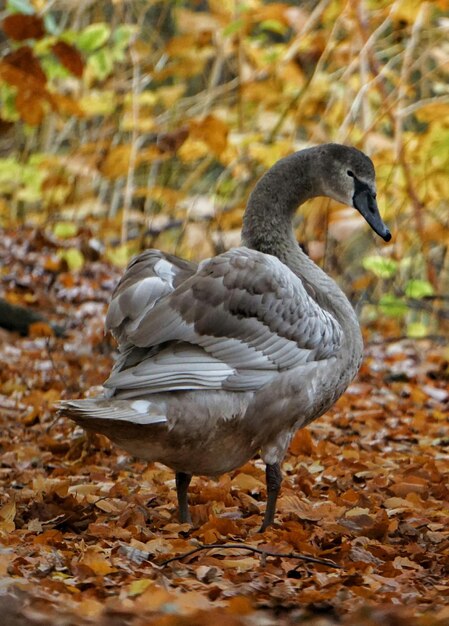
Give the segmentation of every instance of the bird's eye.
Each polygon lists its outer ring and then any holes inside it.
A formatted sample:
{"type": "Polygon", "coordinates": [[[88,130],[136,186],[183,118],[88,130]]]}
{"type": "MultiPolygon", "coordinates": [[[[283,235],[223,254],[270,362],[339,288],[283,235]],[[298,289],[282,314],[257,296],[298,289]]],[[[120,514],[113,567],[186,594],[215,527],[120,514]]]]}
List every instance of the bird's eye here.
{"type": "Polygon", "coordinates": [[[354,178],[354,175],[352,171],[350,170],[348,170],[347,173],[347,175],[354,178]]]}

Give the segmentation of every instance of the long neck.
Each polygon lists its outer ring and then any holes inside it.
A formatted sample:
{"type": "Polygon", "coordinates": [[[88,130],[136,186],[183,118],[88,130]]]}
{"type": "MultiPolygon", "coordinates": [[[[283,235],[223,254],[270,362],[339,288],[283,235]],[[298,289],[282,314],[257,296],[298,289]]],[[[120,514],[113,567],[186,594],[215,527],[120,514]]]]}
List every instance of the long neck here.
{"type": "Polygon", "coordinates": [[[316,151],[312,148],[292,155],[280,161],[260,179],[249,199],[244,218],[242,233],[242,243],[248,247],[276,256],[300,278],[311,296],[337,319],[343,329],[345,348],[342,353],[350,356],[354,372],[359,368],[363,346],[359,325],[354,311],[350,303],[337,284],[302,251],[296,240],[292,224],[293,217],[299,205],[313,197],[325,195],[322,181],[325,175],[320,161],[316,159],[316,151]]]}

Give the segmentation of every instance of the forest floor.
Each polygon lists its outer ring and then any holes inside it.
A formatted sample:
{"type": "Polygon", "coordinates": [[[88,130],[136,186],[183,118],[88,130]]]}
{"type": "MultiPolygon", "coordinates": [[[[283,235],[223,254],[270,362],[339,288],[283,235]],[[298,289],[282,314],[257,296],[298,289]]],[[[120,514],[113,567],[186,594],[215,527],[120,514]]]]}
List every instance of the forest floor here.
{"type": "Polygon", "coordinates": [[[80,271],[69,271],[56,255],[56,244],[39,232],[2,232],[0,255],[6,262],[0,277],[1,295],[14,304],[28,305],[65,329],[65,337],[56,337],[47,323],[33,323],[27,337],[0,328],[0,480],[3,487],[0,503],[0,622],[5,626],[46,625],[181,626],[196,625],[235,626],[307,624],[314,626],[342,625],[441,626],[449,624],[449,456],[448,403],[449,355],[447,346],[426,340],[386,339],[372,330],[366,337],[366,357],[357,379],[329,413],[296,435],[283,465],[284,477],[275,526],[262,534],[258,533],[265,500],[264,469],[260,459],[218,479],[194,478],[190,491],[194,528],[177,523],[174,473],[160,464],[148,465],[127,455],[102,436],[88,436],[66,419],[57,419],[54,405],[60,398],[79,397],[106,378],[114,356],[114,343],[102,333],[104,313],[119,271],[85,253],[86,263],[80,271]],[[182,556],[203,544],[240,544],[239,548],[217,547],[182,556]],[[296,559],[291,553],[332,561],[329,565],[296,559]],[[268,556],[244,550],[242,546],[288,556],[268,556]]]}

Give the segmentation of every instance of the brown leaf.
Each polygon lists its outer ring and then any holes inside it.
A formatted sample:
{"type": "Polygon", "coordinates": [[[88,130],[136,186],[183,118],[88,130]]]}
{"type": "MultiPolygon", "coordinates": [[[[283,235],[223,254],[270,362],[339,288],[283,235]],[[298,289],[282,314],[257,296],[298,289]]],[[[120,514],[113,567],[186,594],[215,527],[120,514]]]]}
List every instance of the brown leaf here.
{"type": "Polygon", "coordinates": [[[53,52],[58,58],[62,65],[71,73],[79,78],[83,76],[84,62],[82,56],[76,47],[63,41],[59,40],[51,48],[53,52]]]}
{"type": "Polygon", "coordinates": [[[189,132],[189,128],[186,126],[182,126],[182,127],[171,132],[163,133],[159,133],[157,137],[157,145],[162,152],[176,153],[177,151],[185,141],[187,139],[189,132]]]}
{"type": "Polygon", "coordinates": [[[11,532],[15,530],[15,524],[14,520],[16,515],[16,503],[14,497],[0,509],[0,530],[7,533],[11,532]]]}
{"type": "Polygon", "coordinates": [[[9,83],[20,88],[26,87],[36,89],[35,84],[43,86],[47,83],[47,78],[38,59],[34,54],[32,50],[29,46],[22,46],[13,52],[8,54],[3,58],[2,65],[6,65],[9,67],[3,69],[4,73],[8,68],[11,72],[3,76],[4,80],[9,83]],[[12,68],[20,70],[21,74],[12,72],[12,68]]]}
{"type": "Polygon", "coordinates": [[[302,500],[296,495],[284,496],[280,499],[279,506],[280,510],[285,513],[292,513],[302,520],[319,521],[324,518],[328,518],[334,519],[341,515],[345,511],[345,507],[339,507],[333,503],[328,501],[318,502],[313,503],[302,500]]]}
{"type": "Polygon", "coordinates": [[[22,41],[28,39],[41,39],[45,34],[45,29],[43,19],[36,15],[28,15],[17,13],[6,17],[5,17],[2,23],[3,30],[7,35],[9,37],[15,41],[22,41]]]}

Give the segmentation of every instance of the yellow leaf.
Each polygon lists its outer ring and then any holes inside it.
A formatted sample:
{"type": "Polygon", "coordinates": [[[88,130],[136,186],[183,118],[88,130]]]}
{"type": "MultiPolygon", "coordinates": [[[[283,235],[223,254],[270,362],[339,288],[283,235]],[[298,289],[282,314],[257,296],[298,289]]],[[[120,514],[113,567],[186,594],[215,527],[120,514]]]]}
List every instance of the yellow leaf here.
{"type": "Polygon", "coordinates": [[[131,145],[121,145],[110,149],[100,168],[101,173],[106,177],[111,179],[115,179],[126,175],[128,172],[131,149],[131,145]]]}
{"type": "Polygon", "coordinates": [[[70,238],[76,236],[78,231],[78,227],[75,223],[71,222],[59,222],[54,225],[53,232],[54,236],[60,238],[70,238]]]}
{"type": "Polygon", "coordinates": [[[91,90],[89,89],[85,96],[80,99],[79,103],[83,113],[89,116],[94,116],[101,115],[106,116],[112,114],[117,105],[117,96],[115,92],[106,90],[98,91],[91,90]]]}
{"type": "Polygon", "coordinates": [[[143,593],[149,586],[154,584],[154,581],[149,579],[140,579],[132,581],[128,588],[128,595],[133,596],[139,595],[143,593]]]}
{"type": "Polygon", "coordinates": [[[272,166],[275,162],[291,153],[293,149],[291,141],[277,141],[276,144],[258,144],[256,143],[249,146],[249,150],[250,156],[261,163],[268,168],[272,166]]]}
{"type": "Polygon", "coordinates": [[[398,21],[402,21],[407,23],[411,23],[415,21],[423,3],[422,0],[398,0],[394,5],[392,12],[392,17],[398,21]]]}
{"type": "Polygon", "coordinates": [[[67,264],[68,268],[72,271],[81,269],[83,266],[85,261],[84,256],[81,251],[76,248],[72,247],[59,253],[60,258],[64,260],[67,264]]]}
{"type": "Polygon", "coordinates": [[[112,263],[118,267],[126,267],[131,257],[136,252],[133,250],[131,250],[130,246],[126,244],[111,248],[106,251],[106,258],[112,263]]]}
{"type": "Polygon", "coordinates": [[[206,156],[210,153],[209,149],[207,145],[204,141],[199,140],[192,137],[188,137],[188,138],[183,144],[180,148],[177,153],[179,157],[183,162],[188,163],[195,161],[206,156]]]}
{"type": "Polygon", "coordinates": [[[424,122],[428,122],[430,123],[436,120],[440,120],[449,119],[449,104],[441,102],[433,102],[435,103],[430,103],[417,110],[416,114],[419,120],[424,122]]]}

